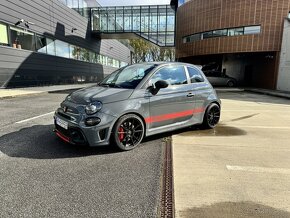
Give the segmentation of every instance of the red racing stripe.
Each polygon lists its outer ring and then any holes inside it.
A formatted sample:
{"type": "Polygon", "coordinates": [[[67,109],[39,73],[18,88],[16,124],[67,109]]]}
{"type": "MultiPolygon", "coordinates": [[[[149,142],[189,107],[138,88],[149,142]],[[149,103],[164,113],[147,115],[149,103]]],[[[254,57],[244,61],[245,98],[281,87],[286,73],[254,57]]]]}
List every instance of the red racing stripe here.
{"type": "Polygon", "coordinates": [[[65,136],[62,134],[57,130],[56,131],[56,135],[60,138],[66,142],[70,142],[70,141],[69,137],[65,136]]]}
{"type": "Polygon", "coordinates": [[[145,122],[148,123],[160,122],[163,121],[177,118],[189,116],[197,113],[201,113],[204,112],[205,108],[198,108],[196,109],[190,110],[178,112],[167,114],[155,116],[153,116],[145,118],[145,122]]]}

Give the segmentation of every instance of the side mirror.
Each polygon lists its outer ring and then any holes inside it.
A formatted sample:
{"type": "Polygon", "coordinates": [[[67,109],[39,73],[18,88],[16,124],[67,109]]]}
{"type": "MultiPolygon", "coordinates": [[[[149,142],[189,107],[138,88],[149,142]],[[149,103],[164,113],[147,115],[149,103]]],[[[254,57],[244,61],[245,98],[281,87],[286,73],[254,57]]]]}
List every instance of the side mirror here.
{"type": "Polygon", "coordinates": [[[159,90],[163,88],[167,88],[169,84],[167,83],[169,82],[162,80],[160,80],[155,83],[155,88],[159,90]]]}
{"type": "Polygon", "coordinates": [[[168,82],[163,80],[161,80],[157,81],[154,85],[155,86],[151,86],[150,85],[149,90],[153,95],[156,95],[159,91],[159,90],[163,88],[167,88],[169,86],[168,82]]]}

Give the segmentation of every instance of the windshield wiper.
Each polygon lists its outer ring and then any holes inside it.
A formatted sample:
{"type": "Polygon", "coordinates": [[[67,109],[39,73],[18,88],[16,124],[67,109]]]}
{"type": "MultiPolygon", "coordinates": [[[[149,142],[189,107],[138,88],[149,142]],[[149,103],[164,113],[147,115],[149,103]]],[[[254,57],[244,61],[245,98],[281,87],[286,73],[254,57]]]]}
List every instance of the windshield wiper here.
{"type": "Polygon", "coordinates": [[[109,87],[109,84],[104,84],[106,83],[102,84],[99,84],[99,86],[105,87],[109,87]]]}
{"type": "Polygon", "coordinates": [[[124,88],[122,86],[112,83],[102,83],[104,84],[99,84],[100,86],[105,87],[119,88],[124,88]]]}

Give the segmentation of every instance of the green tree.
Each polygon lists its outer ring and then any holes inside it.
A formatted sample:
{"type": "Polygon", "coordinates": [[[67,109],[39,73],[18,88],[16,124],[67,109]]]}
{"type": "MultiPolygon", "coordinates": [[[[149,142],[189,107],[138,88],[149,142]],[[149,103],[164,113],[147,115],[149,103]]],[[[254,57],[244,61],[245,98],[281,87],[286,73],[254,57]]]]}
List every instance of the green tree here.
{"type": "Polygon", "coordinates": [[[131,39],[130,41],[129,39],[129,44],[134,50],[132,57],[132,62],[135,63],[145,62],[152,61],[174,61],[175,59],[175,49],[173,48],[166,48],[160,47],[142,39],[131,39]]]}

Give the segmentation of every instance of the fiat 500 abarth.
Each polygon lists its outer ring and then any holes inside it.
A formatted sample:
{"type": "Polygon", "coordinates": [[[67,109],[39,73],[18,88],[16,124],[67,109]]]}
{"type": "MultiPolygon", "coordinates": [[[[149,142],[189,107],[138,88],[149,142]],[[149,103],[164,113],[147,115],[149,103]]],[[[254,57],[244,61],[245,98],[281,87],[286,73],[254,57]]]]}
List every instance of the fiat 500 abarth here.
{"type": "Polygon", "coordinates": [[[143,137],[174,130],[194,125],[201,125],[205,128],[213,128],[218,124],[220,117],[220,101],[215,91],[202,72],[198,67],[189,64],[175,63],[146,63],[130,65],[115,71],[98,84],[73,92],[67,96],[65,100],[61,103],[61,107],[57,109],[54,116],[55,126],[55,133],[62,139],[67,142],[74,144],[87,144],[91,146],[107,145],[111,142],[118,146],[121,150],[129,150],[134,148],[142,141],[143,137]]]}

